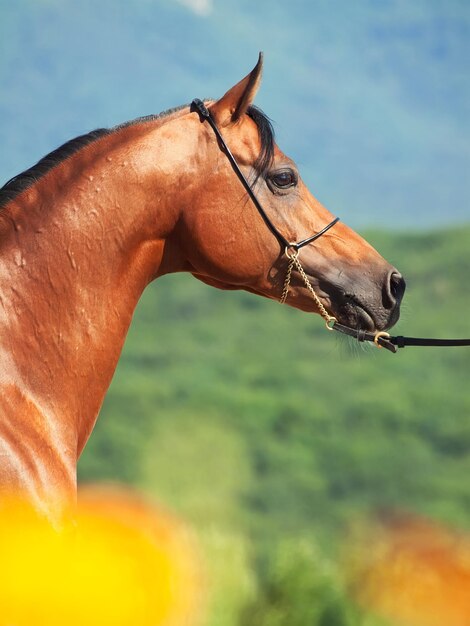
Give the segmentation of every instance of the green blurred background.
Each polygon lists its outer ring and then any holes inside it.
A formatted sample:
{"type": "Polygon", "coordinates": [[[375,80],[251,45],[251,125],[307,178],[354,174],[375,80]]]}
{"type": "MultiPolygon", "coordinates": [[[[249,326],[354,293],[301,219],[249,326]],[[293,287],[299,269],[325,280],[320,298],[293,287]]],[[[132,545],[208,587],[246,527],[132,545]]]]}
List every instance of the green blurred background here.
{"type": "MultiPolygon", "coordinates": [[[[465,531],[470,525],[470,397],[468,392],[469,350],[406,349],[397,354],[359,347],[326,332],[319,319],[245,293],[218,292],[187,276],[168,276],[149,287],[140,303],[115,377],[96,428],[79,465],[80,481],[118,481],[140,489],[189,521],[199,536],[212,592],[206,626],[377,626],[384,623],[352,602],[340,564],[351,527],[383,511],[404,511],[465,531]]],[[[262,48],[267,65],[258,103],[273,118],[281,147],[295,159],[311,189],[330,209],[359,230],[407,279],[408,289],[397,333],[468,337],[470,325],[469,103],[470,4],[457,1],[293,1],[289,3],[207,0],[155,1],[0,0],[0,178],[5,181],[72,136],[203,97],[220,95],[250,70],[262,48]]]]}

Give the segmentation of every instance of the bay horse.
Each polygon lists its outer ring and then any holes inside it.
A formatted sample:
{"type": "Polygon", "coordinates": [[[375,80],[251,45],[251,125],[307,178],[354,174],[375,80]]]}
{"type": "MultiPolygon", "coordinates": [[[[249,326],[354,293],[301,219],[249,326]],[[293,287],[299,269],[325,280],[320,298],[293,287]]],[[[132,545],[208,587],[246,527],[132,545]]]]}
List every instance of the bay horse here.
{"type": "Polygon", "coordinates": [[[397,321],[405,281],[364,239],[336,219],[313,197],[300,178],[296,164],[277,147],[269,118],[253,104],[261,79],[262,55],[253,70],[218,100],[198,101],[202,107],[185,106],[72,139],[0,189],[0,493],[19,494],[57,526],[75,505],[77,461],[92,430],[114,372],[135,307],[145,287],[160,276],[175,272],[188,272],[207,284],[223,289],[242,289],[314,313],[325,311],[341,323],[357,329],[385,330],[397,321]],[[241,184],[240,176],[250,181],[251,196],[241,184]],[[213,127],[207,124],[206,110],[213,127]]]}

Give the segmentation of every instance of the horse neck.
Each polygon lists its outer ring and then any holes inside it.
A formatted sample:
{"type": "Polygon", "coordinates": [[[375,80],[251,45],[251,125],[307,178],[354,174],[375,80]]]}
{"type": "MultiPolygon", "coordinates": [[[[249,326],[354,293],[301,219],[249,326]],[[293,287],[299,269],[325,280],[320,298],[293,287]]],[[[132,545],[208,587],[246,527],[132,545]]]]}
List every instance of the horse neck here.
{"type": "Polygon", "coordinates": [[[0,260],[0,291],[4,317],[0,338],[6,370],[12,372],[11,383],[45,415],[53,416],[79,454],[90,433],[116,366],[135,306],[145,286],[160,273],[183,269],[176,255],[164,248],[177,218],[170,204],[168,189],[174,182],[169,175],[155,176],[155,151],[159,140],[148,141],[149,132],[159,131],[159,122],[122,129],[91,144],[56,167],[6,207],[3,217],[5,235],[0,260]],[[5,223],[13,226],[6,237],[5,223]],[[152,168],[152,185],[147,181],[152,168]]]}

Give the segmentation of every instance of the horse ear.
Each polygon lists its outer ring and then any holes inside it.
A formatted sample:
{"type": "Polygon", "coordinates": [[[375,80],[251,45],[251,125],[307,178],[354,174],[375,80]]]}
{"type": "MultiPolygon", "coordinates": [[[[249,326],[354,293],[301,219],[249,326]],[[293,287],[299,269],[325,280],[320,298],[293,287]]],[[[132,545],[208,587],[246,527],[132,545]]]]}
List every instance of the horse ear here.
{"type": "Polygon", "coordinates": [[[263,63],[263,53],[260,52],[257,64],[251,72],[238,83],[225,93],[226,94],[210,107],[211,112],[214,118],[220,126],[226,126],[239,120],[253,102],[259,87],[261,79],[263,63]]]}

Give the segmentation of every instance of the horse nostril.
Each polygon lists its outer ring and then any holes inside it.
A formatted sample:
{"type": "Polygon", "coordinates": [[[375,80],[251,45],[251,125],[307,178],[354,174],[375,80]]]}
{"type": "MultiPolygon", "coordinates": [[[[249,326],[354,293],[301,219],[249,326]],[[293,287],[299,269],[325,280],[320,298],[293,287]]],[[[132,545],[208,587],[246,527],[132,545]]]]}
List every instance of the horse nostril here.
{"type": "Polygon", "coordinates": [[[389,293],[390,299],[393,304],[400,302],[403,296],[405,291],[406,285],[405,281],[402,275],[396,270],[392,270],[389,276],[389,293]]]}

